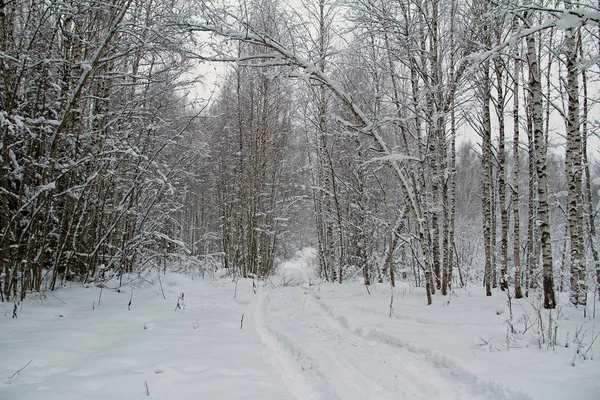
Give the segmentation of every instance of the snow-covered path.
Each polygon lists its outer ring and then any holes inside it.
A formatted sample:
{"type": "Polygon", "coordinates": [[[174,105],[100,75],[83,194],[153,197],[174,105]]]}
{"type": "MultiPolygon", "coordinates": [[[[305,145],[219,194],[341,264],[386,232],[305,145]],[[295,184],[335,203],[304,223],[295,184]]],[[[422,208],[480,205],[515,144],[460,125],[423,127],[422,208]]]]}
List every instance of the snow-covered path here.
{"type": "MultiPolygon", "coordinates": [[[[287,359],[281,361],[288,364],[295,362],[311,386],[313,398],[350,400],[357,399],[429,399],[443,394],[443,399],[523,399],[527,396],[513,394],[496,384],[484,382],[472,376],[465,376],[466,372],[459,368],[452,370],[452,365],[436,362],[425,354],[414,353],[374,336],[368,338],[351,331],[343,319],[335,318],[323,303],[302,287],[277,287],[263,297],[263,324],[280,343],[274,351],[281,352],[281,347],[288,349],[287,359]]],[[[304,390],[298,397],[302,398],[309,390],[304,390]]],[[[272,341],[267,341],[268,346],[272,347],[272,341]]]]}

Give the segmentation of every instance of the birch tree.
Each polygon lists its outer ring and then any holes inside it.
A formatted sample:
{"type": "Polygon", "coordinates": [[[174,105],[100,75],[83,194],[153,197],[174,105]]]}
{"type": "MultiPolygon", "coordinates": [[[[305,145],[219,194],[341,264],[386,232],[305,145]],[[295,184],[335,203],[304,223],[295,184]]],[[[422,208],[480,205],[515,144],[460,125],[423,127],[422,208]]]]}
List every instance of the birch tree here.
{"type": "Polygon", "coordinates": [[[167,220],[176,213],[178,197],[167,197],[179,167],[184,168],[189,160],[187,152],[181,152],[177,158],[168,150],[185,134],[192,116],[180,111],[189,105],[178,92],[190,82],[180,78],[190,65],[180,56],[193,41],[186,31],[165,23],[167,7],[177,7],[184,15],[188,9],[176,2],[155,2],[154,8],[133,0],[112,2],[20,2],[2,3],[0,16],[3,36],[2,116],[0,123],[2,134],[2,220],[0,224],[0,250],[4,267],[3,291],[7,298],[20,300],[30,290],[52,289],[69,279],[93,280],[124,273],[154,260],[157,237],[173,230],[167,220]],[[164,163],[172,163],[171,173],[165,171],[164,163]],[[158,29],[149,29],[150,20],[158,29]],[[42,277],[43,268],[50,273],[42,277]]]}
{"type": "Polygon", "coordinates": [[[521,281],[522,271],[521,265],[520,220],[520,203],[519,199],[520,175],[520,124],[521,124],[519,111],[520,107],[520,73],[521,67],[520,54],[517,54],[514,59],[513,80],[513,88],[512,92],[513,98],[513,144],[512,148],[513,160],[512,207],[513,225],[513,261],[515,269],[514,283],[515,289],[515,298],[523,298],[521,281]]]}
{"type": "MultiPolygon", "coordinates": [[[[572,304],[585,306],[587,294],[585,258],[584,253],[583,221],[582,172],[582,149],[580,123],[580,117],[578,55],[579,51],[577,43],[578,39],[577,29],[570,27],[565,32],[565,61],[567,73],[566,82],[567,99],[566,140],[566,174],[568,185],[568,221],[571,257],[570,300],[572,304]]],[[[572,2],[567,0],[564,5],[566,9],[572,9],[572,2]]]]}
{"type": "Polygon", "coordinates": [[[537,55],[536,42],[534,35],[530,35],[526,38],[527,52],[527,61],[529,73],[528,88],[531,98],[531,111],[533,139],[533,144],[535,148],[535,171],[538,182],[537,190],[538,212],[538,218],[534,222],[539,227],[541,239],[542,265],[544,300],[544,308],[549,309],[555,308],[556,304],[554,295],[553,262],[549,221],[549,213],[546,164],[547,154],[547,149],[543,132],[542,93],[539,60],[537,55]]]}

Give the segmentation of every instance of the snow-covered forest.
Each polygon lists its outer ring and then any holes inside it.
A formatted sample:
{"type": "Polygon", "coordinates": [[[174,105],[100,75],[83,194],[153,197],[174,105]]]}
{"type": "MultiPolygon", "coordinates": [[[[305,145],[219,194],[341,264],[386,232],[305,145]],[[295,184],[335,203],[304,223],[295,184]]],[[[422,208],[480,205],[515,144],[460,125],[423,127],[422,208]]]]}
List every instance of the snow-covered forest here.
{"type": "Polygon", "coordinates": [[[596,327],[596,304],[600,299],[600,238],[596,218],[600,202],[600,2],[561,0],[238,0],[0,0],[0,305],[5,310],[0,329],[0,399],[58,398],[65,383],[51,383],[83,360],[38,355],[76,331],[73,349],[96,358],[101,379],[68,392],[67,399],[150,397],[156,376],[164,377],[157,397],[344,399],[426,398],[457,399],[600,398],[599,366],[593,359],[600,327],[596,327]],[[203,369],[180,369],[187,343],[210,348],[216,376],[231,379],[199,389],[187,380],[203,369]],[[98,348],[118,350],[146,388],[130,387],[124,374],[114,395],[92,388],[110,386],[111,359],[98,348]],[[157,362],[149,359],[171,333],[182,339],[177,357],[157,362]],[[44,333],[55,313],[77,315],[68,325],[44,333]],[[135,344],[136,352],[117,344],[121,332],[135,344]],[[110,323],[109,327],[83,333],[82,325],[110,323]],[[249,332],[251,340],[236,331],[225,337],[219,327],[249,332]],[[230,388],[237,375],[250,387],[230,388]],[[144,347],[139,335],[158,334],[144,347]],[[219,348],[234,343],[240,354],[219,348]],[[469,359],[470,352],[486,353],[476,361],[469,359]],[[147,351],[147,359],[138,364],[134,357],[147,351]],[[80,344],[98,341],[93,352],[80,344]],[[145,332],[132,334],[134,320],[145,332]],[[196,312],[207,312],[208,326],[196,312]],[[546,374],[532,372],[546,364],[546,374]],[[179,395],[171,393],[183,381],[179,395]],[[249,373],[257,356],[256,373],[249,373]]]}

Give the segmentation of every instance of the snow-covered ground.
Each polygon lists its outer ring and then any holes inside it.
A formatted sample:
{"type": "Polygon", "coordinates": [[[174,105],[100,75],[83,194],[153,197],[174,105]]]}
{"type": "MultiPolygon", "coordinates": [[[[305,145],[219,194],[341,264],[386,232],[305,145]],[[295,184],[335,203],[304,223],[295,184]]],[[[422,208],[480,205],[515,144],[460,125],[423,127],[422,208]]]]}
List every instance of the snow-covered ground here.
{"type": "Polygon", "coordinates": [[[91,399],[258,399],[441,399],[600,399],[600,362],[592,358],[600,347],[600,339],[591,344],[600,331],[600,326],[563,302],[556,322],[556,345],[547,344],[548,314],[541,309],[546,344],[542,340],[535,304],[512,300],[514,334],[508,331],[509,307],[501,292],[487,299],[479,288],[457,291],[448,302],[437,294],[433,306],[426,306],[423,292],[404,284],[394,289],[393,312],[390,318],[391,287],[381,284],[370,287],[370,295],[362,284],[319,284],[311,270],[310,251],[282,265],[277,275],[263,283],[241,278],[237,285],[229,278],[197,280],[173,273],[162,277],[163,296],[156,274],[126,286],[122,292],[104,288],[98,305],[100,288],[75,285],[44,296],[35,296],[25,302],[16,320],[7,309],[0,321],[0,400],[91,399]],[[183,307],[176,309],[178,299],[183,292],[183,307]]]}

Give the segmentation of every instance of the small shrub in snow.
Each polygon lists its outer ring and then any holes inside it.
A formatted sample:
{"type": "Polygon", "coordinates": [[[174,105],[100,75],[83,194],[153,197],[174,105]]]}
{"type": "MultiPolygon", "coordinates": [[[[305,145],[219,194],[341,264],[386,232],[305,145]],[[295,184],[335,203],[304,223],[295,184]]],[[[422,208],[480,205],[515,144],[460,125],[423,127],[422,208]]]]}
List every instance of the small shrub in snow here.
{"type": "Polygon", "coordinates": [[[182,311],[185,311],[184,294],[183,292],[182,292],[179,297],[174,311],[177,311],[178,309],[182,309],[182,311]]]}
{"type": "Polygon", "coordinates": [[[289,277],[283,277],[281,281],[281,286],[286,287],[293,287],[300,286],[305,282],[300,278],[292,276],[291,276],[289,277]]]}
{"type": "MultiPolygon", "coordinates": [[[[591,326],[585,323],[580,326],[576,327],[572,343],[575,344],[575,350],[571,364],[572,366],[576,366],[576,361],[579,355],[582,361],[593,360],[593,348],[595,343],[600,335],[600,333],[596,333],[595,324],[591,326]]],[[[569,348],[569,335],[567,335],[567,343],[564,347],[569,348]]]]}

